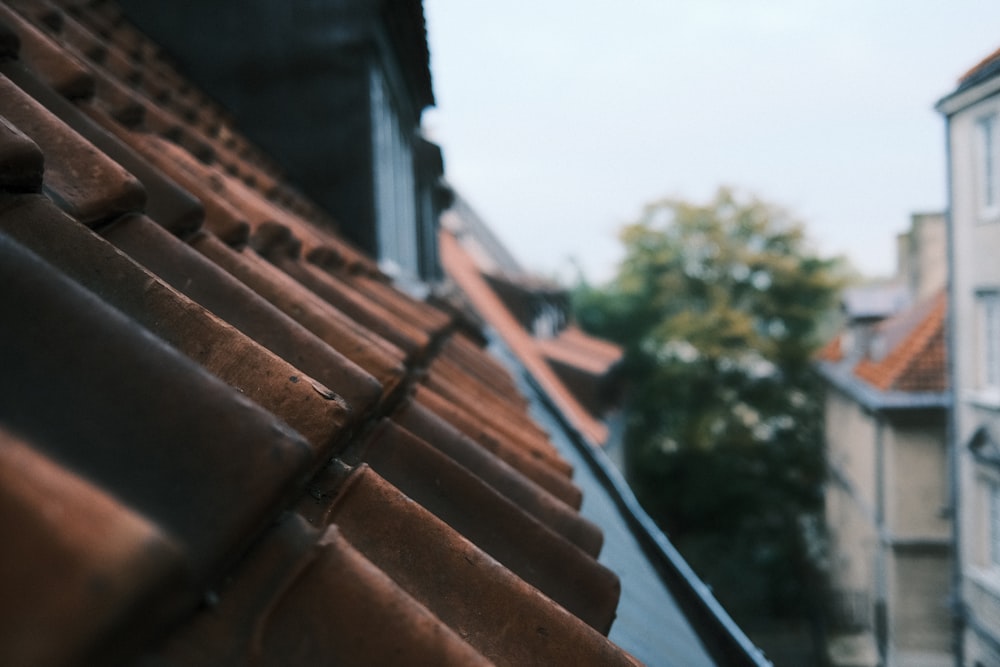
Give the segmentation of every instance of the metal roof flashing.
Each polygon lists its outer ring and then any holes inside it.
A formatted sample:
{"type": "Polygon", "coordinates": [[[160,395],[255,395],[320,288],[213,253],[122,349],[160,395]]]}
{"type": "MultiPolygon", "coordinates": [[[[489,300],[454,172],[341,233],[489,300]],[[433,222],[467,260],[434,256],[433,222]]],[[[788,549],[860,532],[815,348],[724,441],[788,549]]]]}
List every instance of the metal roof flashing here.
{"type": "Polygon", "coordinates": [[[641,660],[651,664],[663,664],[668,657],[673,659],[665,664],[754,666],[763,667],[772,664],[729,615],[639,503],[625,480],[603,449],[575,428],[496,333],[488,330],[490,349],[517,379],[521,392],[531,400],[530,410],[533,418],[547,430],[551,439],[564,457],[574,465],[574,481],[585,494],[581,514],[601,526],[605,534],[605,548],[599,560],[622,578],[622,590],[617,619],[610,631],[609,638],[641,660]],[[652,608],[660,611],[660,615],[649,615],[652,608]]]}
{"type": "Polygon", "coordinates": [[[945,409],[951,406],[952,396],[950,391],[936,392],[880,391],[844,369],[842,364],[820,361],[817,366],[821,374],[835,387],[854,399],[866,409],[875,411],[933,409],[945,409]]]}

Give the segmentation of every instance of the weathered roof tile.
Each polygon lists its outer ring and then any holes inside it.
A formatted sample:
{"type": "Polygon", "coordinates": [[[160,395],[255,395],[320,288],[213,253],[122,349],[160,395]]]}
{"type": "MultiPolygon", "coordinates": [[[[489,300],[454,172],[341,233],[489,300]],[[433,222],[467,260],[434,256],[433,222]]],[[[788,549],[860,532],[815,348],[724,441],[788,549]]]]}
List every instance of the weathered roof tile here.
{"type": "Polygon", "coordinates": [[[397,488],[531,584],[602,633],[607,634],[615,615],[620,589],[618,578],[588,555],[421,439],[389,421],[383,421],[360,447],[356,456],[397,488]]]}
{"type": "Polygon", "coordinates": [[[39,453],[36,447],[0,427],[0,535],[7,546],[0,551],[0,568],[4,593],[0,601],[0,664],[15,665],[105,664],[120,658],[131,643],[133,649],[154,638],[176,610],[164,603],[174,590],[190,585],[182,553],[170,536],[108,494],[39,453]]]}
{"type": "Polygon", "coordinates": [[[84,224],[99,225],[125,213],[143,210],[146,198],[145,190],[137,179],[88,141],[73,131],[58,118],[5,77],[0,76],[0,113],[37,144],[47,157],[43,185],[60,207],[84,224]]]}
{"type": "Polygon", "coordinates": [[[73,469],[170,533],[183,550],[186,563],[196,581],[211,581],[274,515],[282,500],[312,467],[313,454],[308,444],[285,424],[225,384],[8,237],[0,233],[0,312],[15,313],[0,330],[0,421],[54,460],[73,469]]]}
{"type": "MultiPolygon", "coordinates": [[[[20,592],[0,604],[0,662],[20,664],[260,665],[367,664],[634,664],[632,658],[605,637],[615,615],[621,586],[616,575],[595,560],[604,540],[601,529],[579,513],[582,491],[571,479],[572,467],[528,415],[529,405],[508,370],[464,334],[461,312],[424,302],[396,288],[375,261],[338,236],[335,222],[283,180],[271,161],[237,131],[230,116],[177,73],[156,45],[130,25],[111,0],[0,1],[0,85],[0,312],[15,314],[0,329],[0,535],[19,536],[0,558],[0,589],[20,592]]],[[[579,342],[574,349],[603,357],[607,351],[579,342]]]]}
{"type": "Polygon", "coordinates": [[[314,523],[334,522],[350,543],[486,657],[500,665],[567,664],[633,665],[629,657],[594,629],[555,604],[416,503],[412,501],[363,464],[349,473],[337,471],[319,487],[325,500],[308,513],[314,523]],[[408,543],[407,549],[398,548],[399,540],[408,543]]]}
{"type": "Polygon", "coordinates": [[[410,664],[415,655],[433,665],[489,665],[485,659],[353,548],[334,525],[322,531],[309,527],[302,518],[291,514],[269,531],[247,561],[236,570],[218,605],[198,613],[191,622],[136,664],[152,667],[236,667],[278,664],[289,667],[311,667],[320,663],[350,666],[410,664]]]}
{"type": "Polygon", "coordinates": [[[43,183],[44,157],[37,145],[28,137],[2,116],[0,116],[0,191],[13,192],[40,192],[43,183]]]}

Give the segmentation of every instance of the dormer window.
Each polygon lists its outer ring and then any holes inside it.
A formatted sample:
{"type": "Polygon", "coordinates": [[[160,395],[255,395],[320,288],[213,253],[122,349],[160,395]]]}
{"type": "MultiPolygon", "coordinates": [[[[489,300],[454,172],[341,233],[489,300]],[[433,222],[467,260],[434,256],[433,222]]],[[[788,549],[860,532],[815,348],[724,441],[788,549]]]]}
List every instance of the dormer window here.
{"type": "Polygon", "coordinates": [[[376,233],[378,259],[384,271],[397,277],[416,277],[419,273],[416,197],[412,140],[400,118],[399,105],[381,68],[373,65],[370,73],[372,141],[376,233]]]}

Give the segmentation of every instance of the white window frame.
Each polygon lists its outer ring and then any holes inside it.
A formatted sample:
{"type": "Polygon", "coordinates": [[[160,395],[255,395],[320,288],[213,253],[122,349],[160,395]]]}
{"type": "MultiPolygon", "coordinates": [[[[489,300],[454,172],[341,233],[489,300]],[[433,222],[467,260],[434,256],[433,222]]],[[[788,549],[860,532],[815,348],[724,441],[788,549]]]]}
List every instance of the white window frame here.
{"type": "Polygon", "coordinates": [[[1000,291],[982,291],[977,294],[977,307],[979,324],[978,329],[978,352],[977,359],[979,370],[979,391],[988,396],[1000,398],[1000,291]]]}
{"type": "Polygon", "coordinates": [[[987,528],[985,534],[987,540],[986,552],[988,567],[994,571],[1000,570],[1000,482],[991,479],[987,483],[987,501],[986,514],[987,528]]]}
{"type": "Polygon", "coordinates": [[[1000,214],[1000,114],[994,112],[978,117],[975,122],[976,177],[977,191],[976,195],[980,218],[996,219],[1000,214]]]}

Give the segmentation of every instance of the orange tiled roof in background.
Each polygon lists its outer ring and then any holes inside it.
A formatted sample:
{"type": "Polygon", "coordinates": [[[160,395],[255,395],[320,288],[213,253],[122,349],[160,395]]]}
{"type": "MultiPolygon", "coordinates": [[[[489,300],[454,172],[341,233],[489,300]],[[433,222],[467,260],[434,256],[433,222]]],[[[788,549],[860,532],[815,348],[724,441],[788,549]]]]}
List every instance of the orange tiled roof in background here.
{"type": "Polygon", "coordinates": [[[870,355],[860,360],[853,371],[858,377],[881,391],[930,392],[942,392],[947,388],[945,327],[947,306],[947,298],[943,291],[935,296],[894,317],[879,324],[875,332],[876,347],[880,338],[897,342],[876,359],[870,355]]]}

